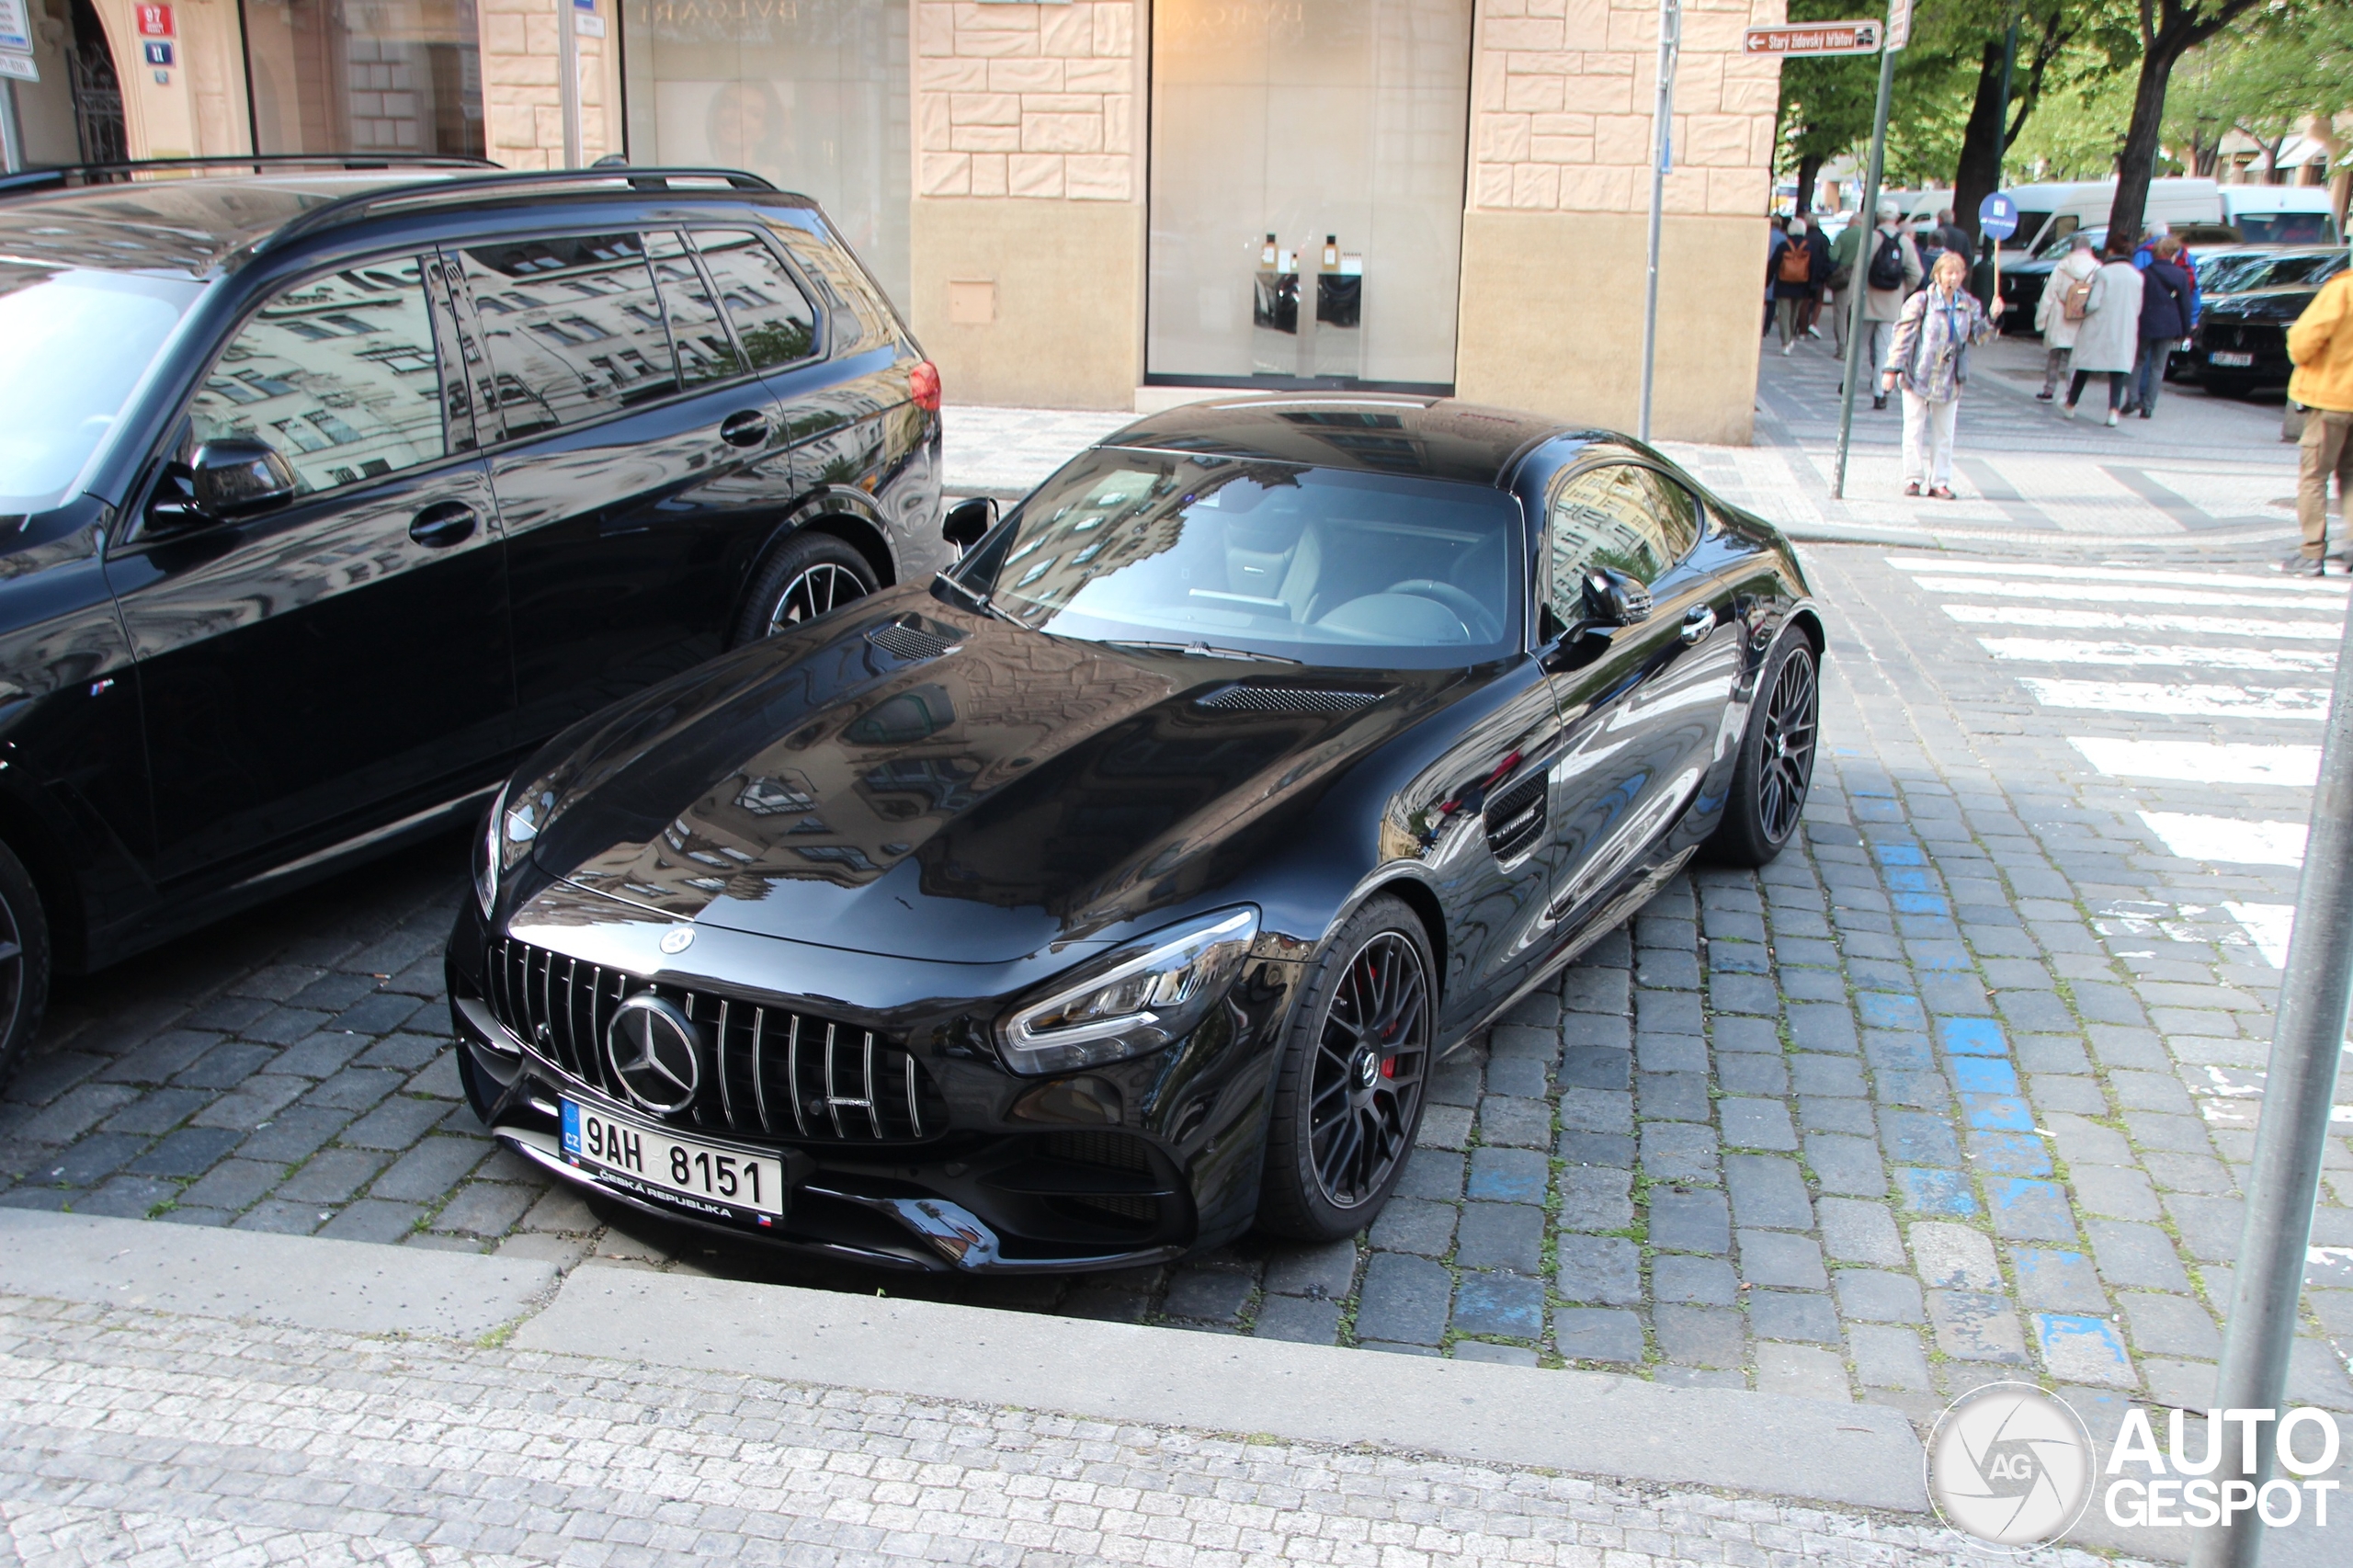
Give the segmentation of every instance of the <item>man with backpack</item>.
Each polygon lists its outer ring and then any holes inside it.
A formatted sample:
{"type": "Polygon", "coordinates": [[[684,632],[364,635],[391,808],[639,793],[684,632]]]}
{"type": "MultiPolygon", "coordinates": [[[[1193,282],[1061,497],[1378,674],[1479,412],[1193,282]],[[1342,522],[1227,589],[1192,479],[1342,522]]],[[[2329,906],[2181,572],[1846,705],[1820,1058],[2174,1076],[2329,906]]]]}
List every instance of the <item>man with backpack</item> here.
{"type": "MultiPolygon", "coordinates": [[[[1865,288],[1864,319],[1869,323],[1870,339],[1866,346],[1869,362],[1874,370],[1884,365],[1894,328],[1907,296],[1917,290],[1926,275],[1920,253],[1911,235],[1902,230],[1898,204],[1886,199],[1878,206],[1876,225],[1863,242],[1868,248],[1859,260],[1860,281],[1865,288]]],[[[1887,406],[1887,391],[1882,387],[1876,389],[1871,406],[1882,410],[1887,406]]]]}
{"type": "Polygon", "coordinates": [[[1790,354],[1803,333],[1805,303],[1817,297],[1822,277],[1826,275],[1825,260],[1803,214],[1790,218],[1787,243],[1775,253],[1773,267],[1773,294],[1782,354],[1790,354]]]}

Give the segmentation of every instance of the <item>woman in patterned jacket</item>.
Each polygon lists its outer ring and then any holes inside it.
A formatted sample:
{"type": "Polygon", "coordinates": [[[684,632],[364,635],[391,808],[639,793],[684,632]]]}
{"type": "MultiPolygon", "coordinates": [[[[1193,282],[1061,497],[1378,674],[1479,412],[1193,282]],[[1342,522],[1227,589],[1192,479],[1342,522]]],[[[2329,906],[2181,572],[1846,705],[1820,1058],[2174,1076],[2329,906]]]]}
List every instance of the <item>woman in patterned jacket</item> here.
{"type": "Polygon", "coordinates": [[[2004,304],[1997,296],[1988,312],[1967,289],[1968,261],[1961,254],[1947,251],[1937,259],[1929,286],[1904,301],[1881,379],[1884,390],[1903,389],[1905,495],[1927,494],[1949,501],[1953,448],[1960,395],[1967,376],[1966,347],[1992,339],[2004,304]]]}

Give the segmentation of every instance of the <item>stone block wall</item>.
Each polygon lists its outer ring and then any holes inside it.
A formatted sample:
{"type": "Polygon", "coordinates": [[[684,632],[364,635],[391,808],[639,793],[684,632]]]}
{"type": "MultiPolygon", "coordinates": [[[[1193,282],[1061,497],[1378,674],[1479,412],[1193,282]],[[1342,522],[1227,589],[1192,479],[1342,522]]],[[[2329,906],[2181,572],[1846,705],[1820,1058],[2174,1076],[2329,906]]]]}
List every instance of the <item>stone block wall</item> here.
{"type": "MultiPolygon", "coordinates": [[[[1655,87],[1658,9],[1654,0],[1482,0],[1473,74],[1473,126],[1469,204],[1473,210],[1646,212],[1652,109],[1655,87]]],[[[1672,123],[1674,166],[1666,181],[1665,210],[1671,213],[1762,214],[1767,204],[1779,72],[1776,59],[1748,57],[1741,48],[1744,29],[1783,21],[1786,0],[1685,0],[1672,123]]]]}
{"type": "Polygon", "coordinates": [[[916,190],[921,198],[1014,198],[1125,202],[1141,194],[1142,38],[1141,6],[1127,0],[1057,5],[980,4],[916,0],[915,81],[916,190]]]}
{"type": "MultiPolygon", "coordinates": [[[[574,0],[479,0],[478,10],[487,158],[514,169],[548,169],[563,167],[563,131],[561,99],[561,26],[574,0]]],[[[599,0],[596,13],[606,23],[607,38],[577,38],[581,76],[582,165],[620,149],[623,142],[619,54],[613,44],[620,26],[618,0],[599,0]]]]}

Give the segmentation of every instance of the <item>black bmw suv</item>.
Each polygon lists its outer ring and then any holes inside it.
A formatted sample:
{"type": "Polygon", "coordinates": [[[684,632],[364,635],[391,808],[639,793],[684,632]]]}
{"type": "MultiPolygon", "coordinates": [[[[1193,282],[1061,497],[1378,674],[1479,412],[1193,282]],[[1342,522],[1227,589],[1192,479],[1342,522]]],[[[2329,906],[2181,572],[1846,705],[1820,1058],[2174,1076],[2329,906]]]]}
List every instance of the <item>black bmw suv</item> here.
{"type": "Polygon", "coordinates": [[[567,724],[654,680],[953,558],[939,530],[939,380],[880,290],[816,204],[740,172],[631,169],[559,174],[256,160],[40,172],[0,181],[0,1078],[37,1030],[52,967],[96,968],[410,836],[472,819],[516,760],[567,724]]]}

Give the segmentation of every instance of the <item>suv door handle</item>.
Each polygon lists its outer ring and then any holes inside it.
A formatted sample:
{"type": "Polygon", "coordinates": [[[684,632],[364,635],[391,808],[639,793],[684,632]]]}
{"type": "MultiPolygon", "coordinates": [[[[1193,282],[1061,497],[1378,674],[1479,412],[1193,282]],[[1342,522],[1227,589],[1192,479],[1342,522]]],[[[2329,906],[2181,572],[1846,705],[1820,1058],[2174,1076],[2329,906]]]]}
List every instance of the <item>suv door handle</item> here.
{"type": "Polygon", "coordinates": [[[1699,606],[1688,612],[1680,626],[1680,638],[1686,645],[1695,645],[1705,640],[1717,625],[1716,612],[1711,606],[1699,606]]]}
{"type": "Polygon", "coordinates": [[[414,541],[428,549],[443,549],[458,545],[472,536],[478,522],[477,515],[472,506],[460,501],[448,501],[430,506],[415,515],[408,529],[409,536],[414,541]]]}
{"type": "Polygon", "coordinates": [[[746,410],[731,415],[720,426],[721,438],[733,446],[751,448],[763,444],[769,435],[769,420],[763,412],[746,410]]]}

